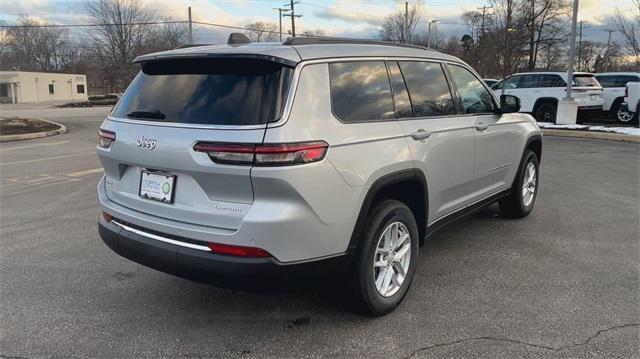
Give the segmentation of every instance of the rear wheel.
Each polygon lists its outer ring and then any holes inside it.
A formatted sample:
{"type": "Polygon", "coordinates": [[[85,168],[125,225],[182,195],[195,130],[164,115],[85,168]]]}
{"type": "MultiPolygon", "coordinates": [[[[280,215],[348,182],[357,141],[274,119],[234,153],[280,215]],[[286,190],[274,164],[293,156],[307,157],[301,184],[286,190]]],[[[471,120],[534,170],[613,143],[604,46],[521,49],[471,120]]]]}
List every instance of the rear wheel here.
{"type": "Polygon", "coordinates": [[[622,108],[622,100],[618,100],[613,104],[611,112],[615,117],[618,123],[623,124],[629,124],[633,122],[634,118],[634,114],[622,108]]]}
{"type": "Polygon", "coordinates": [[[407,292],[413,278],[417,262],[418,249],[419,245],[417,225],[411,210],[403,203],[396,200],[385,200],[375,205],[365,224],[366,228],[360,240],[353,274],[354,290],[358,308],[372,315],[383,315],[394,309],[402,300],[407,292]]]}
{"type": "Polygon", "coordinates": [[[534,116],[538,122],[546,122],[555,123],[556,121],[557,105],[551,102],[546,102],[539,104],[536,108],[534,112],[534,116]]]}
{"type": "Polygon", "coordinates": [[[527,150],[522,160],[517,174],[512,186],[510,195],[499,201],[499,209],[502,216],[509,218],[521,218],[527,216],[533,208],[537,196],[539,176],[538,174],[539,166],[538,158],[534,152],[527,150]]]}

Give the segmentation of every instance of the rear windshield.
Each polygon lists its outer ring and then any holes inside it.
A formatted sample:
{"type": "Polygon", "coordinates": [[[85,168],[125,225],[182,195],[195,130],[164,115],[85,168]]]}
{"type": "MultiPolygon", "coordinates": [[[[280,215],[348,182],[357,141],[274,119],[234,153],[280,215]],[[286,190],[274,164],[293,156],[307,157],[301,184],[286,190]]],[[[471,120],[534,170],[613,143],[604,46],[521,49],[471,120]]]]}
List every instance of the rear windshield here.
{"type": "Polygon", "coordinates": [[[599,87],[599,85],[597,81],[594,76],[590,75],[574,75],[573,80],[574,78],[574,86],[587,87],[599,87]]]}
{"type": "Polygon", "coordinates": [[[142,69],[132,82],[113,111],[113,116],[150,121],[216,125],[258,125],[276,121],[281,116],[292,75],[294,70],[276,62],[257,59],[220,58],[216,59],[177,59],[142,63],[142,69]]]}

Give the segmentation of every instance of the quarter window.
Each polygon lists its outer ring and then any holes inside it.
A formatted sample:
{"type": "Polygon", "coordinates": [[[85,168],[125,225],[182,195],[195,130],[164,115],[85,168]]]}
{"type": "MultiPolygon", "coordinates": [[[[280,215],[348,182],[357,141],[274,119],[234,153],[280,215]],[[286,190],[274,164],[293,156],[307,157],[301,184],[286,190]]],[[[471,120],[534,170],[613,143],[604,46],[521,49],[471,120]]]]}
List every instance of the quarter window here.
{"type": "Polygon", "coordinates": [[[361,122],[390,119],[395,117],[390,85],[386,67],[384,61],[360,61],[356,62],[329,63],[332,107],[334,114],[343,122],[361,122]]]}
{"type": "Polygon", "coordinates": [[[459,99],[463,107],[464,113],[468,114],[477,113],[486,113],[493,112],[494,108],[494,103],[492,95],[489,92],[483,85],[480,80],[469,71],[462,67],[453,65],[448,67],[455,84],[459,99]]]}
{"type": "Polygon", "coordinates": [[[411,61],[401,61],[400,65],[408,90],[415,116],[420,117],[437,116],[455,114],[455,109],[449,87],[441,65],[438,63],[411,61]]]}

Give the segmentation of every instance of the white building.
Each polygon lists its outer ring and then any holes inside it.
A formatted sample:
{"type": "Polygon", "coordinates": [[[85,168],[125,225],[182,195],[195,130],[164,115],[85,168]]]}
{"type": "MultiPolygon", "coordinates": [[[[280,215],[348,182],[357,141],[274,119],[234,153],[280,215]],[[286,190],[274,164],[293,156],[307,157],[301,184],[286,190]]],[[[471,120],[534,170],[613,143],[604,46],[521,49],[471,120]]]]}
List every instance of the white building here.
{"type": "Polygon", "coordinates": [[[51,101],[62,101],[87,100],[87,84],[85,75],[75,74],[50,73],[40,72],[0,71],[0,103],[17,103],[51,101]]]}

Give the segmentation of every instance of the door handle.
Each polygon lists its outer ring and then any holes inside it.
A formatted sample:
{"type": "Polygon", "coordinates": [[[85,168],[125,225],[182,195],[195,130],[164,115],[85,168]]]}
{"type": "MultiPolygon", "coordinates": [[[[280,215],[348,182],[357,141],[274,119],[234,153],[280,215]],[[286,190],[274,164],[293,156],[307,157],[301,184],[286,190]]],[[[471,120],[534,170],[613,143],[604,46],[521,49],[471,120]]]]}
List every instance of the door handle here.
{"type": "Polygon", "coordinates": [[[414,140],[423,140],[427,139],[431,136],[431,132],[429,132],[423,129],[420,129],[410,135],[414,140]]]}
{"type": "Polygon", "coordinates": [[[477,131],[484,131],[488,128],[488,124],[478,123],[474,126],[477,131]]]}

